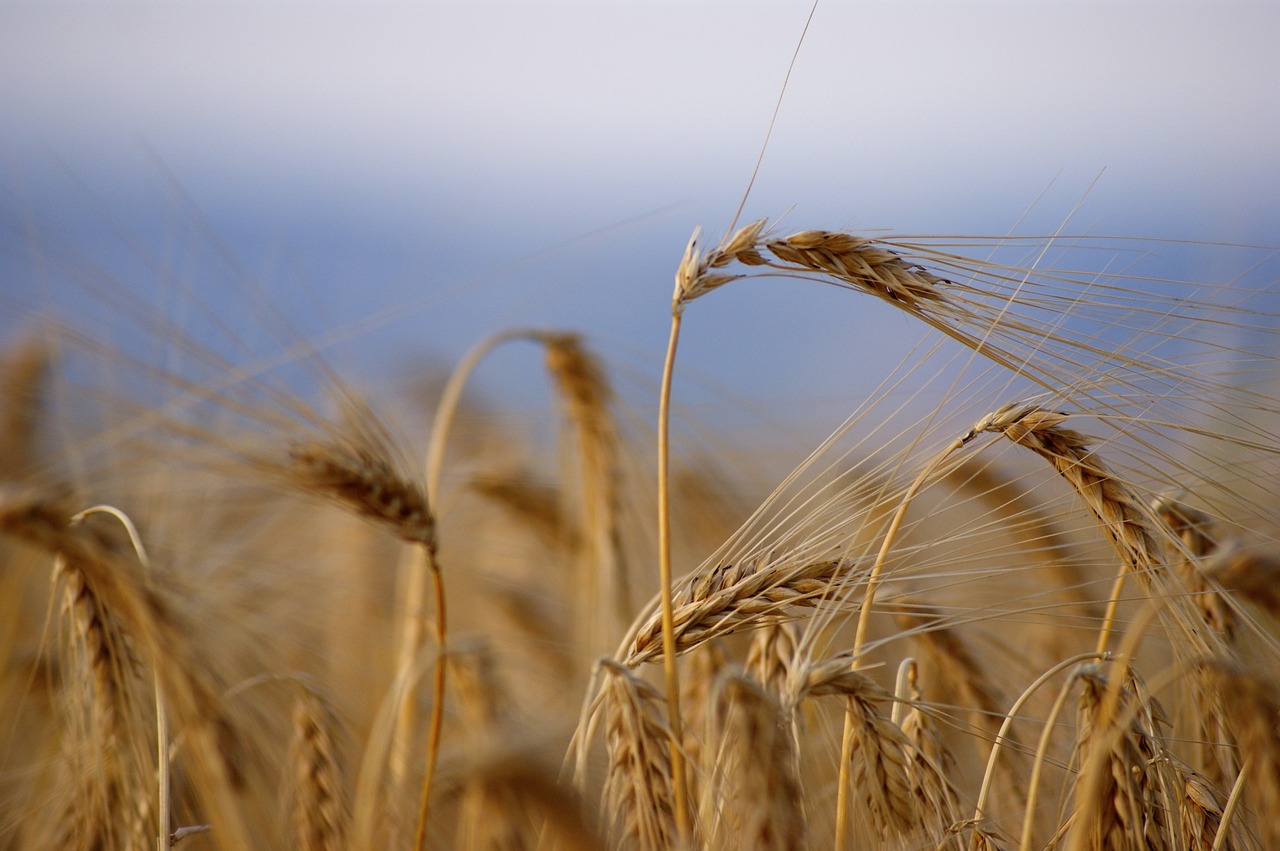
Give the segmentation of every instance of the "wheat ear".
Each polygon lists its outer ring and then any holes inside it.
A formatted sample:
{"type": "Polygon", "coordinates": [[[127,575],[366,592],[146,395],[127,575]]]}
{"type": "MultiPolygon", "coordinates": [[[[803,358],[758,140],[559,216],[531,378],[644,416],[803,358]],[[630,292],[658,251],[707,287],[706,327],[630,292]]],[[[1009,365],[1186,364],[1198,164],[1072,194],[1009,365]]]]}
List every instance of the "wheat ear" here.
{"type": "Polygon", "coordinates": [[[291,762],[294,768],[291,800],[294,843],[298,851],[337,851],[343,847],[348,817],[343,794],[342,768],[335,739],[338,722],[328,702],[313,689],[306,688],[295,702],[292,720],[294,731],[290,746],[291,762]]]}
{"type": "Polygon", "coordinates": [[[660,851],[674,847],[680,836],[674,812],[671,748],[672,737],[662,705],[665,701],[653,686],[631,674],[626,666],[604,659],[600,664],[605,677],[601,692],[606,714],[606,738],[610,764],[605,783],[604,798],[612,819],[615,840],[620,847],[642,851],[660,851]]]}
{"type": "Polygon", "coordinates": [[[796,671],[789,693],[794,705],[809,697],[836,695],[846,699],[846,719],[853,718],[851,758],[853,765],[848,777],[872,826],[883,842],[922,832],[937,842],[946,830],[942,814],[927,807],[928,802],[948,799],[954,793],[941,768],[916,747],[898,725],[880,711],[879,705],[892,700],[892,696],[866,676],[852,668],[850,654],[842,654],[819,663],[812,663],[796,671]]]}
{"type": "Polygon", "coordinates": [[[581,522],[580,545],[580,600],[576,619],[586,633],[579,645],[593,658],[605,649],[605,640],[616,640],[617,631],[632,616],[619,519],[621,495],[619,435],[611,414],[612,390],[602,365],[575,334],[549,334],[545,339],[547,370],[553,377],[566,418],[571,427],[578,465],[581,522]]]}
{"type": "Polygon", "coordinates": [[[203,666],[190,655],[190,646],[169,604],[140,577],[136,560],[122,557],[109,539],[70,522],[73,516],[59,497],[37,494],[0,493],[0,533],[10,534],[54,554],[76,576],[77,600],[94,600],[94,613],[109,612],[112,619],[127,627],[129,637],[143,649],[160,679],[161,689],[174,718],[183,727],[193,757],[192,768],[196,789],[218,821],[214,841],[225,850],[251,846],[236,796],[245,781],[234,756],[239,752],[238,740],[217,696],[218,690],[206,678],[203,666]]]}
{"type": "Polygon", "coordinates": [[[1120,557],[1121,567],[1109,596],[1107,613],[1099,634],[1098,653],[1106,650],[1126,575],[1132,573],[1150,590],[1163,560],[1158,543],[1159,530],[1143,504],[1129,488],[1099,460],[1085,436],[1060,426],[1069,416],[1064,413],[1047,410],[1035,404],[1015,403],[1000,408],[975,424],[973,433],[998,433],[1047,460],[1074,489],[1087,509],[1093,514],[1120,557]]]}
{"type": "Polygon", "coordinates": [[[728,785],[721,810],[723,814],[718,834],[726,838],[720,845],[725,848],[751,847],[763,851],[798,851],[805,847],[805,821],[802,804],[803,800],[792,733],[777,698],[746,677],[739,675],[722,677],[717,686],[716,712],[720,757],[717,761],[722,782],[728,785]]]}
{"type": "Polygon", "coordinates": [[[824,602],[841,600],[841,589],[860,575],[850,563],[836,559],[812,561],[791,561],[785,558],[765,556],[758,559],[717,566],[707,572],[686,577],[677,589],[670,619],[655,615],[639,623],[633,638],[625,648],[624,663],[632,667],[656,658],[663,652],[668,627],[674,654],[682,654],[713,638],[769,624],[794,620],[800,612],[824,602]]]}

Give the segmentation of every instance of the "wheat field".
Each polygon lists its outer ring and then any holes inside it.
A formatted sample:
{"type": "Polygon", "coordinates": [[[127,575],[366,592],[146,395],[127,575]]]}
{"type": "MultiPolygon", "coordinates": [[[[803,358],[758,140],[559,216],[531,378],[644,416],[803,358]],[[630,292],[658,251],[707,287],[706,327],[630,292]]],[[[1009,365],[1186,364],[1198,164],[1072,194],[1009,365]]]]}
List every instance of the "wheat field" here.
{"type": "Polygon", "coordinates": [[[1269,848],[1280,842],[1276,615],[1277,317],[1257,308],[1257,287],[1085,275],[1065,267],[1003,264],[991,240],[869,237],[821,230],[784,233],[758,220],[705,245],[696,235],[675,267],[671,344],[653,418],[622,402],[588,336],[545,328],[500,329],[415,395],[367,397],[311,346],[283,346],[274,358],[239,360],[119,296],[111,305],[170,354],[149,360],[75,322],[52,319],[8,347],[3,380],[3,754],[0,841],[8,848],[206,847],[371,848],[1269,848]],[[696,334],[700,296],[754,277],[819,281],[889,305],[921,322],[927,346],[885,372],[883,386],[792,471],[769,478],[723,438],[719,455],[673,451],[668,400],[679,334],[696,334]],[[475,368],[511,343],[542,359],[555,428],[541,434],[466,392],[475,368]]]}
{"type": "MultiPolygon", "coordinates": [[[[590,328],[495,327],[462,357],[371,380],[331,344],[360,338],[360,325],[312,336],[245,273],[229,309],[188,290],[166,298],[61,256],[79,309],[26,314],[0,350],[0,849],[504,849],[894,849],[1214,850],[1280,848],[1280,317],[1273,248],[1075,233],[961,237],[859,232],[728,214],[722,232],[695,230],[687,245],[646,245],[674,274],[645,291],[650,312],[671,324],[644,373],[606,356],[590,328]],[[850,306],[852,338],[888,315],[919,336],[913,347],[857,364],[872,389],[812,446],[785,432],[741,433],[680,406],[676,389],[692,366],[679,351],[722,306],[750,287],[835,289],[850,306]],[[477,390],[477,372],[498,354],[536,365],[545,402],[537,412],[477,390]],[[1149,272],[1144,259],[1204,248],[1226,253],[1231,266],[1149,272]],[[224,323],[224,310],[254,316],[250,329],[224,323]]],[[[802,316],[750,345],[781,350],[806,334],[802,316]]]]}

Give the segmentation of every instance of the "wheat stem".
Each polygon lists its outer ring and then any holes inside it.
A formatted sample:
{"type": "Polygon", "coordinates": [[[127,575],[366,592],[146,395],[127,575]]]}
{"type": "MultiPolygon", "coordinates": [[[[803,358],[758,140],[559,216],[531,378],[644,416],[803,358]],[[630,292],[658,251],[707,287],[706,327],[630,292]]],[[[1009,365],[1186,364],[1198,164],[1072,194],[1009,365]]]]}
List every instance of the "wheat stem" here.
{"type": "Polygon", "coordinates": [[[683,843],[690,835],[690,831],[679,697],[679,686],[673,613],[669,463],[670,441],[670,399],[676,353],[680,332],[682,312],[678,305],[673,309],[668,347],[663,370],[659,404],[658,441],[658,510],[659,568],[663,645],[663,660],[671,741],[671,768],[673,779],[673,807],[677,831],[683,843]]]}

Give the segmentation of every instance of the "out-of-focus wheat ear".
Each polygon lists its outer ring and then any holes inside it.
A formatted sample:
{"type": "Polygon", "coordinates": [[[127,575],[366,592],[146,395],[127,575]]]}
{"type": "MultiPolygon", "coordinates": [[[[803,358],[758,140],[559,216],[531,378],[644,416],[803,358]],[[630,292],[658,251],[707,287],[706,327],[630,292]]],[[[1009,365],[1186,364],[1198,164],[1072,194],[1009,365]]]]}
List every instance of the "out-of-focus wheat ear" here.
{"type": "Polygon", "coordinates": [[[1023,551],[1042,561],[1050,575],[1055,577],[1062,592],[1077,608],[1081,616],[1091,621],[1100,622],[1104,614],[1103,608],[1088,590],[1088,581],[1080,569],[1080,558],[1074,545],[1044,509],[1028,498],[1026,494],[1013,480],[997,471],[988,463],[967,459],[947,474],[947,480],[965,492],[976,496],[992,510],[1009,521],[1002,526],[1025,544],[1023,551]]]}
{"type": "Polygon", "coordinates": [[[806,828],[795,746],[789,724],[776,697],[745,676],[730,675],[719,679],[715,703],[718,750],[720,754],[716,782],[721,792],[721,818],[714,833],[707,831],[711,848],[735,849],[747,847],[767,851],[798,851],[806,847],[806,828]]]}
{"type": "MultiPolygon", "coordinates": [[[[1273,550],[1238,546],[1224,546],[1205,559],[1201,567],[1203,574],[1218,587],[1262,609],[1272,618],[1280,618],[1280,554],[1273,550]]],[[[1224,631],[1232,638],[1235,633],[1236,615],[1224,604],[1224,622],[1228,626],[1224,631]]]]}
{"type": "Polygon", "coordinates": [[[289,798],[291,812],[293,847],[299,851],[337,851],[343,847],[349,819],[342,765],[337,744],[338,719],[327,700],[315,690],[307,688],[296,700],[293,713],[293,735],[290,746],[290,764],[293,768],[289,798]]]}
{"type": "Polygon", "coordinates": [[[1255,828],[1265,848],[1280,848],[1280,727],[1276,724],[1280,714],[1280,691],[1270,673],[1265,675],[1245,669],[1235,662],[1213,659],[1202,663],[1206,681],[1223,697],[1226,721],[1241,755],[1242,763],[1240,785],[1256,819],[1255,828]]]}
{"type": "Polygon", "coordinates": [[[713,640],[703,644],[685,656],[683,674],[681,678],[681,707],[685,723],[682,731],[685,754],[690,767],[689,786],[691,800],[702,818],[709,824],[714,817],[715,802],[712,798],[716,766],[714,686],[730,665],[723,641],[713,640]]]}
{"type": "MultiPolygon", "coordinates": [[[[73,587],[87,589],[89,596],[76,595],[83,602],[93,598],[95,615],[118,625],[130,645],[138,648],[156,673],[175,725],[187,740],[188,772],[208,819],[217,825],[213,840],[222,849],[238,849],[252,846],[243,820],[239,797],[244,781],[239,762],[241,754],[238,737],[217,696],[218,691],[198,659],[172,608],[145,579],[135,558],[122,556],[118,545],[95,530],[71,523],[73,516],[62,496],[36,493],[0,492],[0,533],[16,536],[59,557],[79,575],[73,587]]],[[[151,796],[140,787],[130,800],[151,796]]],[[[134,762],[149,766],[148,758],[140,754],[134,762]]],[[[126,812],[132,804],[116,808],[126,812]]],[[[142,733],[129,739],[141,740],[142,733]]]]}
{"type": "MultiPolygon", "coordinates": [[[[796,561],[783,557],[767,556],[761,558],[716,566],[710,570],[690,575],[681,581],[674,595],[673,627],[677,653],[684,653],[712,638],[762,626],[797,619],[802,612],[819,604],[844,599],[843,590],[861,577],[856,563],[842,560],[796,561]]],[[[624,662],[631,668],[658,657],[662,652],[662,618],[656,614],[636,626],[635,636],[626,650],[624,662]]]]}
{"type": "Polygon", "coordinates": [[[451,680],[458,699],[459,724],[474,741],[495,735],[499,732],[497,728],[505,719],[508,709],[508,699],[498,677],[496,663],[492,649],[487,642],[479,639],[468,639],[449,649],[445,661],[451,668],[451,680]]]}
{"type": "Polygon", "coordinates": [[[1188,594],[1192,595],[1206,623],[1230,642],[1237,627],[1236,616],[1229,605],[1205,579],[1203,561],[1217,551],[1224,542],[1224,536],[1210,516],[1169,496],[1161,496],[1153,500],[1152,506],[1157,515],[1182,542],[1184,548],[1180,554],[1175,554],[1175,568],[1188,594]]]}
{"type": "Polygon", "coordinates": [[[461,769],[446,773],[442,785],[443,797],[450,799],[460,794],[465,796],[463,807],[475,810],[460,820],[458,834],[452,847],[461,851],[527,851],[551,847],[559,851],[604,851],[607,846],[578,796],[558,782],[555,769],[538,759],[519,743],[495,743],[472,755],[461,769]]]}
{"type": "MultiPolygon", "coordinates": [[[[507,700],[498,679],[494,657],[488,643],[480,640],[470,640],[450,649],[445,662],[451,666],[450,680],[456,693],[460,726],[464,734],[471,759],[482,764],[487,754],[501,752],[504,737],[519,741],[523,736],[507,727],[507,700]]],[[[528,840],[529,827],[517,792],[500,783],[494,783],[481,776],[470,778],[463,786],[458,818],[458,848],[519,849],[534,846],[528,840]]]]}
{"type": "Polygon", "coordinates": [[[767,624],[753,633],[746,660],[746,670],[770,693],[780,697],[784,696],[794,667],[799,662],[800,642],[797,625],[793,623],[767,624]]]}
{"type": "Polygon", "coordinates": [[[1080,772],[1077,778],[1068,847],[1074,851],[1097,848],[1140,849],[1179,848],[1179,841],[1171,815],[1179,810],[1185,784],[1167,757],[1161,728],[1166,723],[1158,703],[1122,685],[1118,703],[1108,708],[1108,683],[1099,666],[1085,666],[1077,677],[1082,686],[1079,715],[1077,748],[1080,772]]]}
{"type": "Polygon", "coordinates": [[[138,731],[129,728],[139,707],[132,698],[139,675],[137,660],[131,657],[123,627],[85,581],[85,576],[73,562],[62,555],[55,556],[54,579],[62,585],[63,611],[70,623],[61,666],[73,687],[63,691],[66,699],[63,752],[66,757],[69,789],[64,791],[62,811],[49,825],[59,832],[58,847],[90,849],[96,847],[137,847],[134,840],[147,838],[149,830],[136,831],[136,807],[151,800],[141,781],[138,761],[128,752],[138,731]]]}
{"type": "Polygon", "coordinates": [[[604,786],[604,799],[612,842],[616,847],[638,851],[659,851],[677,846],[678,837],[674,812],[670,751],[671,733],[666,718],[665,700],[653,686],[630,673],[626,666],[609,660],[600,662],[605,677],[601,690],[605,714],[605,734],[609,764],[604,786]]]}
{"type": "Polygon", "coordinates": [[[950,824],[944,822],[941,814],[926,807],[927,801],[945,799],[948,782],[932,762],[915,762],[916,748],[898,726],[882,713],[880,706],[892,700],[892,696],[862,673],[852,670],[850,656],[842,654],[819,663],[811,663],[798,669],[788,690],[793,706],[812,697],[835,695],[845,698],[852,739],[850,781],[853,800],[857,802],[868,825],[884,843],[923,835],[933,841],[940,841],[950,824]],[[913,762],[922,770],[914,775],[910,766],[913,762]]]}
{"type": "Polygon", "coordinates": [[[41,408],[41,393],[49,371],[50,352],[46,344],[33,338],[12,347],[0,362],[0,480],[17,477],[30,468],[37,459],[38,425],[41,408]]]}
{"type": "Polygon", "coordinates": [[[603,366],[575,334],[551,334],[546,337],[546,364],[571,431],[577,474],[576,498],[581,519],[576,621],[584,633],[576,643],[592,660],[607,650],[606,642],[616,641],[624,625],[633,617],[633,611],[624,552],[621,545],[620,514],[622,494],[619,433],[612,412],[613,393],[603,366]]]}
{"type": "Polygon", "coordinates": [[[377,442],[361,440],[357,438],[350,440],[321,440],[297,443],[290,448],[288,463],[284,469],[291,482],[303,493],[333,502],[358,515],[379,523],[405,541],[435,548],[435,525],[423,488],[399,471],[387,447],[377,442]]]}
{"type": "MultiPolygon", "coordinates": [[[[425,590],[428,575],[432,581],[436,605],[435,638],[442,653],[447,645],[447,608],[437,549],[436,526],[424,486],[405,474],[389,435],[371,410],[355,402],[348,402],[351,411],[343,430],[334,437],[295,444],[283,469],[285,480],[304,493],[328,500],[387,529],[415,547],[410,562],[410,577],[406,583],[405,618],[398,664],[403,671],[413,666],[423,643],[425,590]]],[[[443,725],[447,666],[437,663],[433,686],[433,697],[415,847],[420,851],[424,846],[443,725]]],[[[394,781],[400,786],[407,772],[409,743],[412,739],[416,702],[407,694],[393,741],[391,760],[394,781]]]]}

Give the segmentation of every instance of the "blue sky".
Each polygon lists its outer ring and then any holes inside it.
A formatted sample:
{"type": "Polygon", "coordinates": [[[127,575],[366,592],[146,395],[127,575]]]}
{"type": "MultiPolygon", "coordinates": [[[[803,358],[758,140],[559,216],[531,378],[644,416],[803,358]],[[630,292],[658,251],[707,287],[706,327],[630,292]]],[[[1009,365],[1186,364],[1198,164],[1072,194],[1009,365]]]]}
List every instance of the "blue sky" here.
{"type": "MultiPolygon", "coordinates": [[[[352,336],[373,368],[429,355],[451,360],[484,334],[518,324],[582,330],[624,375],[653,376],[665,342],[672,274],[695,225],[715,238],[727,227],[749,179],[809,3],[515,3],[5,3],[0,9],[0,304],[10,305],[0,331],[12,332],[31,305],[71,310],[81,301],[51,258],[82,257],[101,273],[175,304],[155,270],[165,268],[200,300],[246,315],[239,274],[293,314],[305,334],[379,318],[352,336]],[[222,245],[237,258],[238,273],[219,255],[222,245]]],[[[819,6],[796,64],[746,215],[785,217],[783,228],[884,228],[907,233],[1033,233],[1053,231],[1084,197],[1072,231],[1280,245],[1280,57],[1273,43],[1280,16],[1274,3],[827,2],[819,6]]],[[[920,331],[846,293],[775,281],[727,289],[691,307],[681,354],[681,397],[713,420],[730,408],[820,411],[825,429],[860,397],[920,331]]],[[[493,392],[537,403],[523,366],[506,356],[482,377],[493,392]]],[[[1228,275],[1230,262],[1206,250],[1186,274],[1228,275]]]]}

